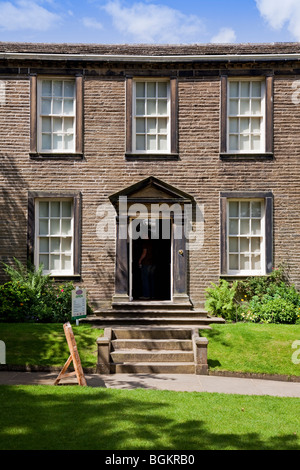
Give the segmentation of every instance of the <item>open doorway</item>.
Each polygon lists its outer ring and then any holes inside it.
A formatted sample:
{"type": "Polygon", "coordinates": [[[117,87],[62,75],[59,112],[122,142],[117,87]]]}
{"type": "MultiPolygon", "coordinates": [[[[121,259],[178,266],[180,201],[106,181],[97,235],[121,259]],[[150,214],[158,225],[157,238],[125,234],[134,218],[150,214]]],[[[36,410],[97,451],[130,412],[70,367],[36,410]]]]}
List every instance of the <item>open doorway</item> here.
{"type": "Polygon", "coordinates": [[[171,256],[172,224],[171,219],[145,219],[141,220],[137,220],[135,226],[135,233],[140,233],[140,236],[131,239],[130,253],[131,269],[130,287],[132,300],[156,300],[160,301],[165,300],[171,300],[171,273],[172,269],[171,264],[172,257],[171,256]],[[147,230],[141,228],[139,224],[146,225],[147,230]]]}

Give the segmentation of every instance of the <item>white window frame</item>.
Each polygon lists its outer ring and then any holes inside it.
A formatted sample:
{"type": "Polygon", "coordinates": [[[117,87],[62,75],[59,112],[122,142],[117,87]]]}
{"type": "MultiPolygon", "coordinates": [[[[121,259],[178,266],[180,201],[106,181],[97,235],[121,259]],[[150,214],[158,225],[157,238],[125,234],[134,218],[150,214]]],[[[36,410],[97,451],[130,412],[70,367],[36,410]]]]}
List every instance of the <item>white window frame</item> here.
{"type": "MultiPolygon", "coordinates": [[[[171,152],[171,121],[170,84],[170,80],[165,78],[138,78],[133,80],[133,86],[132,115],[133,116],[132,123],[132,148],[134,153],[145,154],[167,154],[171,152]],[[167,83],[167,115],[158,115],[160,114],[150,115],[145,114],[143,115],[137,115],[136,112],[136,84],[142,82],[149,83],[154,83],[163,82],[167,83]],[[147,119],[156,118],[154,119],[163,118],[167,118],[167,148],[160,150],[153,150],[149,149],[143,150],[137,150],[136,147],[136,118],[143,118],[147,119]]],[[[147,127],[145,124],[145,139],[147,139],[147,127]]],[[[160,133],[156,132],[156,134],[152,134],[157,136],[160,133]]],[[[160,98],[156,97],[155,99],[157,100],[160,98]]],[[[147,100],[147,97],[144,98],[147,100]]]]}
{"type": "MultiPolygon", "coordinates": [[[[226,222],[227,226],[227,238],[226,242],[227,246],[227,257],[228,275],[243,275],[247,276],[260,275],[266,275],[266,241],[265,218],[266,213],[265,200],[262,198],[227,198],[227,218],[226,222]],[[238,203],[247,202],[261,202],[261,208],[262,210],[260,219],[261,223],[261,235],[251,235],[249,232],[248,236],[246,235],[241,235],[239,229],[239,234],[230,234],[229,227],[230,227],[229,220],[234,217],[230,217],[229,210],[229,206],[230,202],[240,202],[238,203]],[[230,256],[229,240],[232,236],[232,238],[236,237],[239,241],[241,238],[260,238],[260,263],[261,267],[260,269],[236,270],[230,270],[229,256],[230,256]]],[[[240,215],[237,219],[240,227],[240,220],[242,219],[246,220],[249,218],[241,218],[240,215]]],[[[239,257],[242,252],[240,251],[240,240],[239,242],[239,250],[237,253],[239,257]]],[[[250,220],[256,218],[252,218],[250,213],[250,220]]]]}
{"type": "MultiPolygon", "coordinates": [[[[227,133],[226,137],[227,147],[227,152],[233,154],[258,154],[265,153],[266,149],[266,86],[265,79],[259,78],[250,78],[248,77],[242,78],[232,78],[228,79],[227,88],[227,133]],[[250,84],[254,82],[260,82],[262,86],[261,87],[261,114],[257,115],[248,114],[242,115],[240,113],[236,115],[230,115],[230,84],[234,82],[250,82],[250,84]],[[252,118],[261,118],[260,129],[260,149],[249,149],[241,150],[239,145],[239,150],[230,150],[230,134],[232,134],[230,131],[230,119],[235,117],[239,120],[242,118],[249,118],[251,123],[252,118]]],[[[241,131],[237,133],[240,142],[241,131]]],[[[238,99],[240,104],[241,97],[239,95],[238,99]]],[[[250,141],[251,144],[251,138],[250,141]]]]}
{"type": "MultiPolygon", "coordinates": [[[[77,106],[76,105],[76,79],[68,77],[50,77],[44,76],[37,79],[37,146],[38,152],[42,153],[55,154],[71,154],[76,153],[76,131],[77,127],[76,118],[77,118],[76,113],[77,106]],[[63,113],[57,114],[52,113],[48,115],[42,115],[42,81],[52,81],[52,83],[56,81],[68,82],[72,82],[74,85],[73,108],[73,114],[68,115],[63,113]],[[52,149],[42,149],[42,117],[47,117],[47,116],[51,118],[51,123],[53,120],[53,118],[73,118],[73,145],[72,149],[54,149],[52,144],[52,149]]],[[[51,144],[53,141],[53,130],[51,126],[51,144]]],[[[66,134],[63,131],[62,134],[66,134]]]]}
{"type": "MultiPolygon", "coordinates": [[[[65,276],[74,275],[74,207],[74,200],[69,197],[64,198],[62,197],[54,197],[52,198],[36,198],[35,203],[35,224],[34,245],[35,249],[34,252],[34,263],[37,269],[40,263],[40,238],[49,238],[49,249],[47,254],[50,256],[51,252],[50,244],[51,238],[71,238],[71,251],[70,249],[71,258],[70,263],[71,269],[67,270],[59,269],[61,270],[50,270],[50,258],[49,259],[49,270],[43,270],[43,274],[50,274],[54,276],[65,276]],[[71,233],[66,235],[56,234],[50,235],[50,229],[47,235],[39,235],[39,223],[40,215],[39,206],[40,202],[71,202],[72,206],[71,217],[70,216],[71,224],[71,233]]],[[[47,220],[48,220],[48,228],[51,217],[49,213],[47,218],[41,218],[47,220]]],[[[61,258],[62,253],[61,249],[59,252],[53,252],[53,254],[59,254],[61,258]]],[[[59,219],[61,224],[62,215],[60,210],[60,215],[59,219]]],[[[66,219],[70,219],[67,216],[66,219]]]]}

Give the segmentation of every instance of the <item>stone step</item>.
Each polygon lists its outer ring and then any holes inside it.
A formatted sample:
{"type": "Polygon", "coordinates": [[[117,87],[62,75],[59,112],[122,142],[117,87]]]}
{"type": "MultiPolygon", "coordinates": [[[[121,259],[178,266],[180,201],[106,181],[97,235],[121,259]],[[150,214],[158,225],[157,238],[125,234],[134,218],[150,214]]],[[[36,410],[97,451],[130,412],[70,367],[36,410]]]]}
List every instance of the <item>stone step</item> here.
{"type": "Polygon", "coordinates": [[[193,347],[192,340],[184,339],[185,340],[175,339],[152,339],[148,340],[144,339],[118,339],[112,341],[112,346],[114,351],[119,350],[126,349],[158,350],[169,350],[190,351],[193,347]]]}
{"type": "Polygon", "coordinates": [[[119,302],[113,302],[112,305],[113,309],[117,310],[121,309],[122,310],[127,310],[134,309],[132,310],[154,309],[154,308],[162,310],[170,309],[191,310],[193,307],[190,302],[177,302],[177,303],[170,301],[152,301],[150,300],[146,301],[142,301],[119,302]]]}
{"type": "Polygon", "coordinates": [[[113,310],[115,309],[99,310],[95,311],[93,316],[98,317],[98,316],[103,318],[108,317],[132,317],[136,316],[141,317],[175,317],[179,316],[190,317],[200,317],[207,318],[207,312],[203,310],[199,310],[171,309],[150,308],[144,309],[127,309],[113,310]]]}
{"type": "Polygon", "coordinates": [[[129,339],[152,340],[172,339],[179,340],[189,340],[192,338],[193,328],[165,328],[161,327],[151,328],[153,327],[145,328],[141,327],[139,328],[113,328],[112,333],[112,339],[129,339]]]}
{"type": "Polygon", "coordinates": [[[123,350],[119,350],[111,352],[111,358],[113,363],[124,363],[137,362],[141,363],[145,362],[149,363],[158,362],[190,362],[194,361],[194,355],[193,351],[186,351],[154,350],[149,351],[141,350],[132,350],[127,349],[123,350]]]}
{"type": "Polygon", "coordinates": [[[214,323],[221,322],[216,319],[211,318],[203,317],[164,316],[157,317],[149,316],[105,316],[101,317],[92,315],[80,320],[82,324],[83,323],[87,323],[92,324],[99,327],[114,326],[114,327],[124,325],[124,326],[149,325],[158,326],[162,325],[185,326],[198,327],[200,328],[205,327],[210,329],[209,324],[214,323]]]}
{"type": "Polygon", "coordinates": [[[163,362],[159,363],[147,363],[131,362],[133,363],[111,364],[111,373],[133,373],[166,374],[195,374],[195,366],[194,362],[168,363],[163,362]]]}

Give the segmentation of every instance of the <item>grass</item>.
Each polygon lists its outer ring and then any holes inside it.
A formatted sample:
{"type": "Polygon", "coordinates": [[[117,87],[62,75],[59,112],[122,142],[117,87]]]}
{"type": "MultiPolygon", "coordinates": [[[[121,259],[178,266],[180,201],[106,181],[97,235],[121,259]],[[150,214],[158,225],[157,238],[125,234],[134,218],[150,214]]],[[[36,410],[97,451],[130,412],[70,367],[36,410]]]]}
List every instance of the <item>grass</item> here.
{"type": "Polygon", "coordinates": [[[212,325],[212,330],[202,333],[209,339],[208,350],[208,363],[210,370],[217,370],[266,374],[293,375],[300,376],[300,365],[292,363],[292,355],[295,351],[292,347],[293,342],[300,339],[300,325],[264,324],[240,323],[232,324],[212,325]]]}
{"type": "Polygon", "coordinates": [[[105,389],[69,386],[0,386],[0,450],[61,450],[167,450],[298,450],[300,445],[300,400],[296,398],[266,397],[167,391],[105,389]]]}
{"type": "MultiPolygon", "coordinates": [[[[0,323],[0,340],[4,341],[6,345],[6,363],[16,365],[30,365],[62,367],[70,354],[62,324],[13,323],[0,323]]],[[[97,349],[96,340],[103,332],[103,330],[92,328],[88,325],[72,325],[73,330],[82,365],[84,367],[95,367],[97,360],[97,349]]]]}

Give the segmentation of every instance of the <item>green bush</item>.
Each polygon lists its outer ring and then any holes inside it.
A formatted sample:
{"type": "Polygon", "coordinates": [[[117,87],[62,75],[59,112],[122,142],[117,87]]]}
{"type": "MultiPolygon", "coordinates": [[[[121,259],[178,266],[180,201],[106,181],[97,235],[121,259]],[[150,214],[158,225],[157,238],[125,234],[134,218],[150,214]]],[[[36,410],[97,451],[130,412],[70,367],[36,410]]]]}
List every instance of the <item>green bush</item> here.
{"type": "Polygon", "coordinates": [[[279,267],[268,276],[258,276],[250,277],[242,281],[236,281],[231,284],[224,280],[220,280],[219,286],[213,284],[213,288],[206,289],[206,301],[205,306],[209,313],[213,315],[220,316],[227,320],[291,324],[300,323],[300,294],[297,290],[294,285],[291,285],[283,267],[279,267]]]}
{"type": "MultiPolygon", "coordinates": [[[[47,323],[71,321],[72,306],[71,293],[74,288],[73,282],[67,282],[62,284],[58,284],[48,275],[43,275],[41,265],[37,270],[31,265],[24,267],[19,261],[15,259],[16,268],[4,264],[4,271],[10,276],[10,281],[0,286],[0,321],[5,322],[40,322],[47,323]]],[[[88,313],[91,313],[92,308],[88,306],[88,313]]]]}

